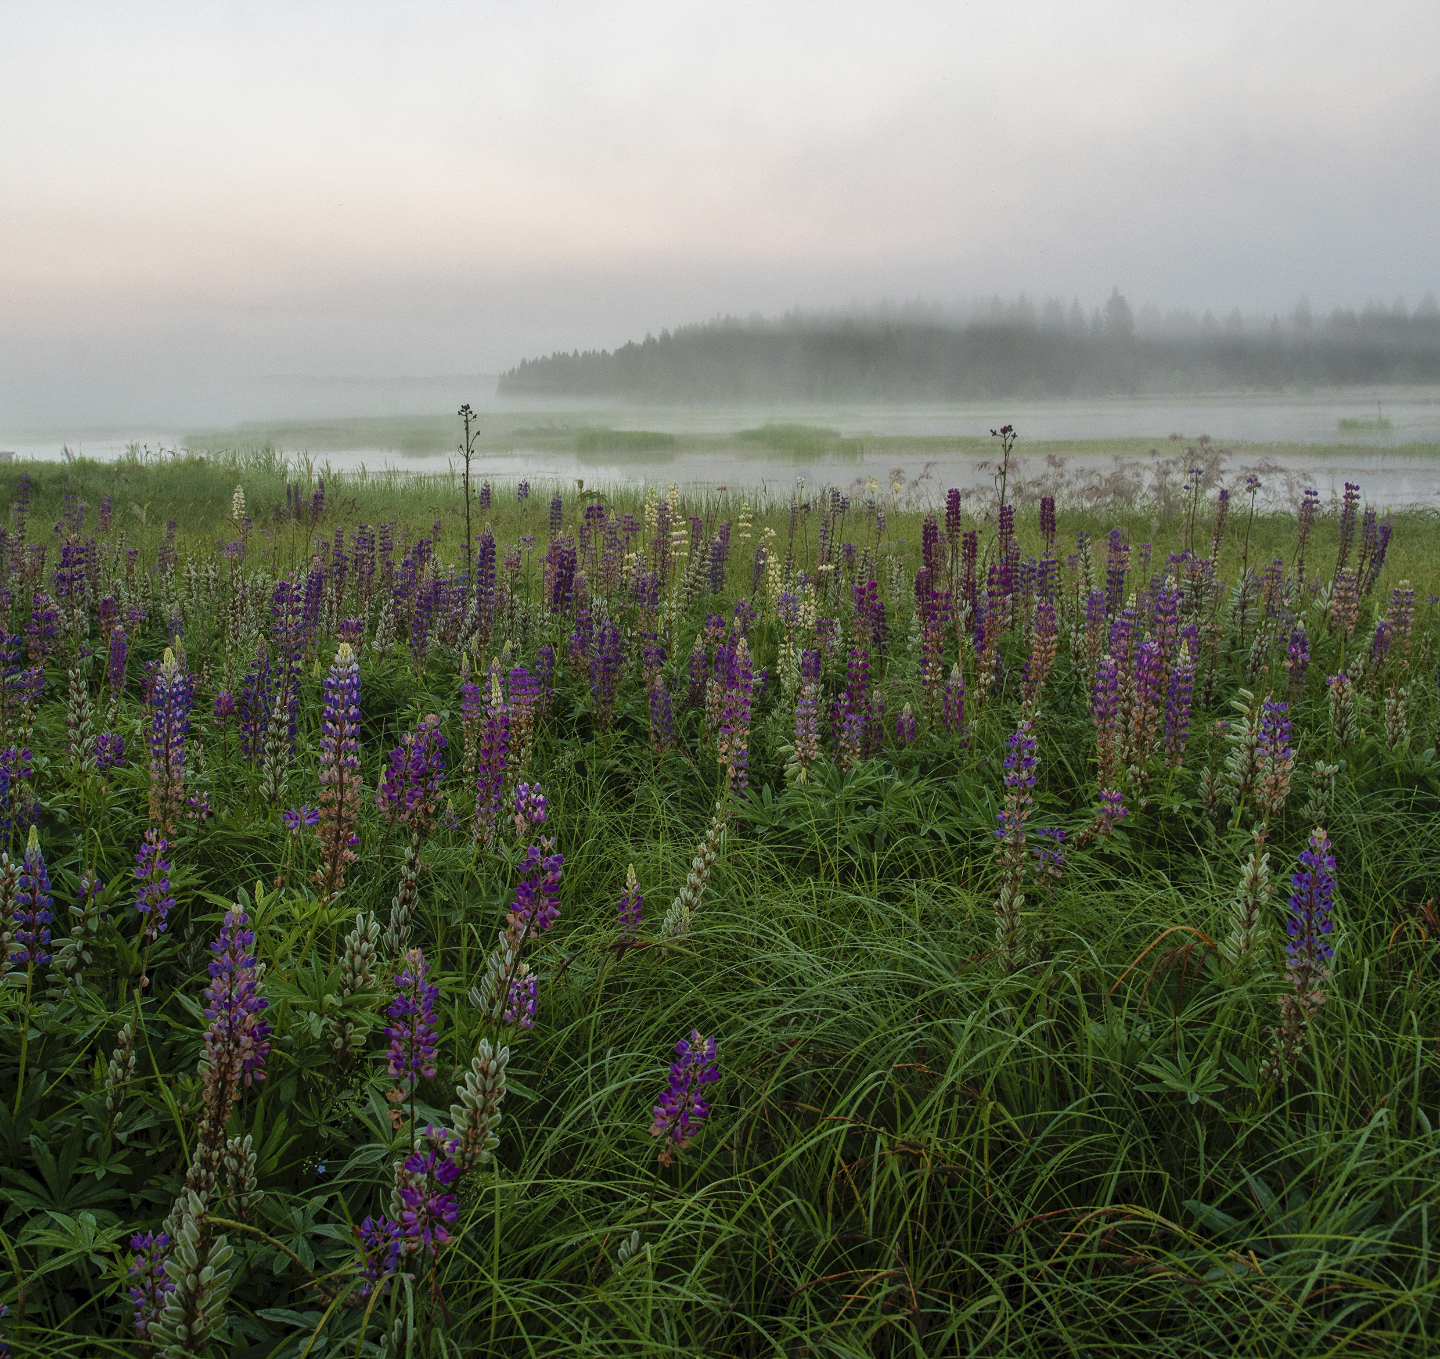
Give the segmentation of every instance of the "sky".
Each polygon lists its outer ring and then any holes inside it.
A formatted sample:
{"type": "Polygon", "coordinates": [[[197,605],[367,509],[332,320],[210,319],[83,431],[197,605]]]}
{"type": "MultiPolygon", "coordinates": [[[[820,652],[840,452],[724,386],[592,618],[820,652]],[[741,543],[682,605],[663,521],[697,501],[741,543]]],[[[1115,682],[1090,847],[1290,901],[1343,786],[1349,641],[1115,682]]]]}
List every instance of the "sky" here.
{"type": "Polygon", "coordinates": [[[0,430],[133,421],[214,423],[304,406],[305,379],[491,374],[535,353],[605,346],[710,316],[912,299],[961,304],[979,295],[1077,296],[1088,310],[1118,285],[1134,305],[1288,312],[1303,295],[1318,309],[1440,290],[1440,4],[1310,0],[945,3],[584,3],[141,3],[0,3],[0,430]]]}

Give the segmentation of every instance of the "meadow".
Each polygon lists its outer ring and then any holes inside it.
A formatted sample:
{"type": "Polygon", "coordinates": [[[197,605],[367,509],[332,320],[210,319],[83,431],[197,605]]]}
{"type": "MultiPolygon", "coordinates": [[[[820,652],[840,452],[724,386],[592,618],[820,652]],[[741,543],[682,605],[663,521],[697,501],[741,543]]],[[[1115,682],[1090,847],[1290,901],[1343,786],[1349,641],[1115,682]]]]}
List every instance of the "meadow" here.
{"type": "Polygon", "coordinates": [[[1114,1356],[1426,1354],[1435,1329],[1440,983],[1429,970],[1440,924],[1439,535],[1433,514],[1372,510],[1360,488],[1283,513],[1203,453],[1171,485],[1070,499],[1009,478],[998,439],[993,493],[960,495],[914,482],[746,493],[464,482],[459,474],[338,476],[269,453],[6,466],[0,685],[0,929],[0,1334],[12,1355],[321,1355],[1114,1356]]]}

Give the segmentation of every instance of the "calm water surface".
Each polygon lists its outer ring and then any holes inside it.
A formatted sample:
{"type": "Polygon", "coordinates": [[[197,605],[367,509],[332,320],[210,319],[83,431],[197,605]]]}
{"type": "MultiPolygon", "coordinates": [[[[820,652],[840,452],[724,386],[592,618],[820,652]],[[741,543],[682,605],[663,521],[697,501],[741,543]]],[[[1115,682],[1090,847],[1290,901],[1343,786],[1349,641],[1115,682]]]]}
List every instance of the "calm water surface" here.
{"type": "MultiPolygon", "coordinates": [[[[1440,391],[1422,390],[1381,394],[1388,431],[1338,432],[1340,419],[1376,415],[1374,396],[1347,393],[1283,398],[1237,396],[1015,402],[1000,404],[643,408],[553,405],[540,414],[492,399],[476,403],[488,415],[513,415],[516,427],[597,425],[664,430],[680,436],[677,450],[653,455],[588,454],[535,450],[518,436],[515,449],[481,456],[478,474],[503,483],[525,477],[538,482],[645,483],[767,488],[786,496],[798,475],[812,485],[861,486],[871,477],[886,485],[898,474],[922,497],[950,486],[981,488],[990,482],[972,451],[928,450],[922,454],[863,453],[857,457],[823,456],[797,459],[793,454],[760,448],[720,452],[684,449],[685,435],[726,433],[771,422],[806,423],[836,430],[847,437],[922,436],[934,438],[982,436],[999,423],[1013,423],[1021,433],[1020,454],[1029,440],[1091,442],[1091,448],[1064,456],[1059,470],[1033,455],[1019,469],[1026,479],[1059,479],[1071,492],[1082,492],[1116,473],[1115,455],[1094,448],[1094,440],[1153,439],[1156,459],[1130,460],[1126,474],[1154,478],[1156,461],[1185,460],[1185,448],[1207,435],[1214,444],[1243,443],[1250,446],[1227,460],[1225,471],[1232,476],[1257,467],[1271,494],[1283,501],[1311,485],[1327,498],[1357,480],[1372,504],[1440,506],[1440,391]]],[[[20,457],[59,459],[64,447],[100,459],[119,456],[131,441],[169,449],[181,442],[173,432],[139,430],[91,437],[24,436],[0,442],[20,457]]],[[[454,458],[444,453],[413,455],[381,447],[332,447],[317,439],[318,446],[293,448],[336,470],[444,471],[454,458]]]]}

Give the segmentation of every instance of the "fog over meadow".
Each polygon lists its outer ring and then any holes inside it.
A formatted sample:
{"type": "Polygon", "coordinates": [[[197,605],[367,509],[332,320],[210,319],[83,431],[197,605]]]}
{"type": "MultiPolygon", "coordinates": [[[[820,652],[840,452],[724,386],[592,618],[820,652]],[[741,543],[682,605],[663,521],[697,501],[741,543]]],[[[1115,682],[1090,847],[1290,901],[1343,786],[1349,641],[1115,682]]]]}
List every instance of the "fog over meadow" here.
{"type": "Polygon", "coordinates": [[[0,65],[7,110],[0,124],[0,438],[22,431],[210,426],[266,416],[428,410],[463,387],[555,350],[606,349],[715,316],[914,307],[954,319],[1024,295],[1042,321],[1048,299],[1090,320],[1119,286],[1142,332],[1293,323],[1301,298],[1317,318],[1340,308],[1418,311],[1440,286],[1440,9],[1426,3],[902,5],[313,5],[5,5],[0,65]]]}

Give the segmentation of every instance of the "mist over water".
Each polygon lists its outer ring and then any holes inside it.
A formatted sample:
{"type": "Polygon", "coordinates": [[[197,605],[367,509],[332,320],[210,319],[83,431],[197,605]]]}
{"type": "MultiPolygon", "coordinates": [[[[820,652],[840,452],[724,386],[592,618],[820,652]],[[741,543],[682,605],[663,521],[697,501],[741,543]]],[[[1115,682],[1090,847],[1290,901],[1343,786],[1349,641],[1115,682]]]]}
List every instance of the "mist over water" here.
{"type": "Polygon", "coordinates": [[[68,452],[106,461],[137,445],[155,455],[182,448],[213,453],[270,446],[335,471],[441,472],[458,464],[459,423],[449,412],[465,399],[502,431],[475,459],[475,474],[501,484],[521,480],[608,485],[651,483],[787,493],[795,479],[843,488],[901,477],[921,497],[953,485],[978,490],[990,483],[974,441],[1005,422],[1019,429],[1023,478],[1048,478],[1075,496],[1127,466],[1129,475],[1147,477],[1203,442],[1230,451],[1224,463],[1231,474],[1258,467],[1276,503],[1285,503],[1306,486],[1338,495],[1346,481],[1358,481],[1377,504],[1440,506],[1440,390],[1325,393],[1294,397],[1234,396],[935,404],[637,407],[564,401],[508,400],[493,393],[493,379],[440,378],[418,393],[412,379],[385,384],[308,384],[306,394],[324,411],[327,400],[347,415],[254,422],[205,431],[147,428],[0,437],[0,448],[21,458],[60,459],[68,452]],[[849,444],[844,450],[770,448],[762,442],[716,450],[706,440],[770,424],[794,424],[832,430],[849,444]],[[674,446],[638,453],[578,450],[576,432],[596,428],[669,432],[674,446]],[[1340,431],[1341,420],[1372,421],[1380,413],[1389,426],[1340,431]],[[421,395],[430,412],[422,416],[392,412],[421,395]]]}

